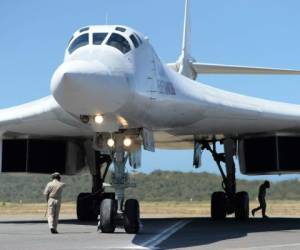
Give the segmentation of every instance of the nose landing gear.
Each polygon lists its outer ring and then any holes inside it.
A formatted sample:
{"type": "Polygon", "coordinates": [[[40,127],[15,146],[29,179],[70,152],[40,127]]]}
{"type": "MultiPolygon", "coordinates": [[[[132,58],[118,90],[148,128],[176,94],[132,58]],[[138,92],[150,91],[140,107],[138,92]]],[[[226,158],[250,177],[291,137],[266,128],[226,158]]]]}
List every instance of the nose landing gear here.
{"type": "Polygon", "coordinates": [[[113,233],[118,226],[124,228],[127,233],[134,234],[139,232],[140,226],[140,215],[139,202],[134,199],[129,199],[125,201],[125,189],[129,187],[135,187],[135,183],[130,183],[128,173],[124,170],[126,170],[125,166],[129,156],[132,152],[122,144],[124,138],[120,137],[116,137],[115,140],[116,145],[114,149],[111,153],[114,170],[112,174],[112,181],[111,185],[115,190],[115,198],[110,198],[104,199],[101,203],[100,209],[100,213],[98,225],[98,230],[104,233],[113,233]]]}
{"type": "Polygon", "coordinates": [[[90,152],[87,156],[88,160],[88,164],[90,168],[90,172],[92,176],[92,189],[90,193],[80,193],[77,198],[77,216],[78,220],[83,221],[96,221],[99,214],[99,208],[102,200],[109,198],[114,200],[115,194],[113,193],[104,192],[103,184],[109,169],[110,165],[112,161],[110,155],[104,155],[94,151],[87,141],[86,148],[87,152],[90,152]]]}

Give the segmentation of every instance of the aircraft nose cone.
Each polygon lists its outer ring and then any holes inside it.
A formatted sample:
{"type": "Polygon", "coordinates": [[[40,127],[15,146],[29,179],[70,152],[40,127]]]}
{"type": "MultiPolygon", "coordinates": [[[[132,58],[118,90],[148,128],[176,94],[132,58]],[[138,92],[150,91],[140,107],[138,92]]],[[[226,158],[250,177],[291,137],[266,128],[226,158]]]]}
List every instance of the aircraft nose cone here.
{"type": "Polygon", "coordinates": [[[52,94],[58,103],[67,111],[79,115],[93,115],[99,113],[108,113],[116,111],[125,104],[129,97],[129,83],[123,73],[112,72],[103,64],[98,62],[74,61],[63,63],[55,72],[51,81],[51,90],[52,94]]]}

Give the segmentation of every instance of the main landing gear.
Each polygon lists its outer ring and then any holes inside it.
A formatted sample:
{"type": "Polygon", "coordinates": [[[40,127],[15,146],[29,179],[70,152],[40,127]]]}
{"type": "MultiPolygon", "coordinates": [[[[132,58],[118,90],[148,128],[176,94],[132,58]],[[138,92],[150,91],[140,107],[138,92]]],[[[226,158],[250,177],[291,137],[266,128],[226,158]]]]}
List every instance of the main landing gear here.
{"type": "Polygon", "coordinates": [[[207,143],[203,144],[205,149],[210,151],[218,167],[223,180],[222,185],[224,191],[214,192],[211,197],[211,218],[217,220],[225,219],[227,215],[233,214],[234,212],[236,220],[244,220],[249,218],[249,197],[247,192],[236,192],[235,166],[233,158],[235,154],[235,144],[234,140],[230,139],[225,139],[223,143],[224,145],[224,153],[217,153],[216,146],[216,141],[213,142],[213,148],[207,143]],[[226,175],[221,165],[221,161],[225,164],[226,175]]]}

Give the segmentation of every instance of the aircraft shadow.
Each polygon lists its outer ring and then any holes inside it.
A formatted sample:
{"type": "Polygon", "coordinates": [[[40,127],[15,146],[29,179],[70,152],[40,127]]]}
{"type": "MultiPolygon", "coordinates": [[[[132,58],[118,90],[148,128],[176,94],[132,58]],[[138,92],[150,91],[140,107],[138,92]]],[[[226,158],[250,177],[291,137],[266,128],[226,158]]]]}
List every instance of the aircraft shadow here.
{"type": "MultiPolygon", "coordinates": [[[[237,221],[233,218],[229,218],[223,221],[214,221],[209,218],[184,218],[184,220],[191,220],[191,222],[161,243],[162,244],[155,246],[159,249],[166,249],[185,248],[201,246],[212,244],[224,240],[246,237],[249,233],[266,232],[292,230],[300,230],[300,218],[270,218],[266,220],[256,218],[252,218],[247,221],[237,221]]],[[[154,219],[142,219],[143,229],[140,233],[134,236],[132,243],[138,246],[142,246],[145,241],[155,236],[160,232],[163,225],[172,225],[177,222],[181,218],[162,218],[154,219]]],[[[4,220],[0,221],[0,224],[46,224],[47,222],[46,218],[42,219],[30,220],[4,220]]],[[[62,219],[59,224],[80,225],[84,225],[96,227],[98,221],[90,221],[84,222],[73,219],[62,219]]],[[[118,234],[127,234],[123,232],[118,232],[118,234]]]]}
{"type": "MultiPolygon", "coordinates": [[[[6,220],[0,221],[0,224],[46,224],[48,223],[46,218],[44,219],[26,220],[6,220]]],[[[97,221],[79,221],[76,219],[61,219],[60,221],[59,219],[59,224],[63,224],[78,225],[86,225],[95,226],[97,225],[97,221]]]]}
{"type": "MultiPolygon", "coordinates": [[[[194,247],[208,245],[219,241],[244,237],[250,233],[261,232],[281,231],[286,230],[300,230],[300,218],[270,218],[266,220],[256,218],[252,218],[247,221],[237,221],[233,218],[229,218],[223,221],[214,221],[209,218],[193,218],[191,222],[186,226],[178,231],[159,245],[155,246],[159,249],[173,249],[194,247]]],[[[147,229],[145,229],[145,232],[140,234],[136,235],[132,242],[137,245],[142,243],[143,236],[147,229]]],[[[167,219],[157,219],[157,221],[152,223],[157,223],[157,228],[160,228],[161,220],[169,220],[167,219]]]]}

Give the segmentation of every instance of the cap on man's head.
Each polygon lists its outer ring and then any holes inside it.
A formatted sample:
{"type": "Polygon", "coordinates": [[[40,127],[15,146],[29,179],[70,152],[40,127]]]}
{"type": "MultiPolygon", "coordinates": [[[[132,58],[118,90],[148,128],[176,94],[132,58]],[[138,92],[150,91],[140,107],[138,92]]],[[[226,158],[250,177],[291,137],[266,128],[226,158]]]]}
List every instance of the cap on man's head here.
{"type": "Polygon", "coordinates": [[[54,179],[60,179],[60,173],[56,172],[52,174],[51,173],[51,178],[54,179]]]}

